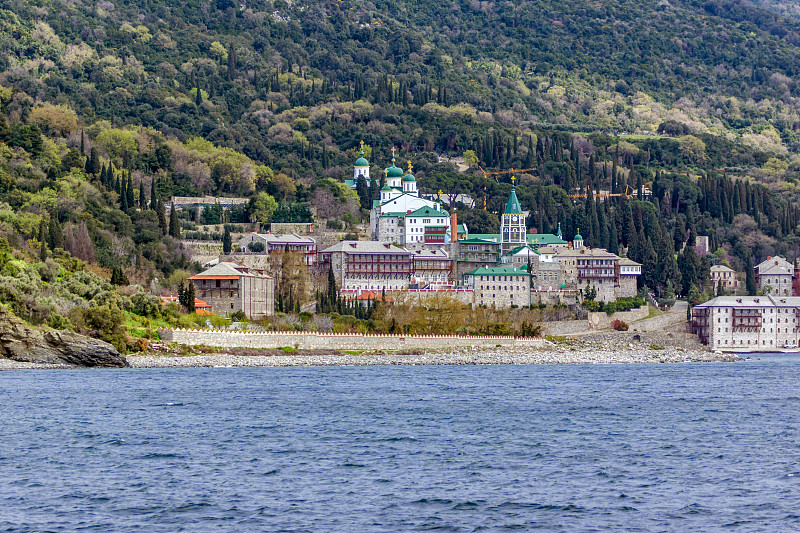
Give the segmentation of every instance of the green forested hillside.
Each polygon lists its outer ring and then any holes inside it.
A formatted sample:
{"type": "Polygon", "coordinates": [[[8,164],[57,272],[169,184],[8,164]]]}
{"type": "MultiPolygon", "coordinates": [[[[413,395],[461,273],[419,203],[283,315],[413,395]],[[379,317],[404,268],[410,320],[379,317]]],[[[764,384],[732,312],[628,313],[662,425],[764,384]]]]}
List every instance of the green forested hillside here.
{"type": "MultiPolygon", "coordinates": [[[[26,300],[17,283],[19,271],[39,272],[38,289],[87,269],[106,277],[113,271],[148,290],[173,289],[193,266],[177,237],[208,238],[194,224],[222,222],[213,210],[170,221],[162,203],[170,195],[232,194],[252,198],[247,207],[230,213],[229,222],[309,221],[313,211],[333,227],[352,229],[373,198],[363,187],[355,195],[341,181],[351,173],[359,141],[363,140],[376,177],[389,162],[391,147],[399,148],[399,161],[411,159],[423,193],[468,194],[477,200],[477,210],[460,204],[459,215],[476,233],[493,231],[510,188],[509,175],[487,180],[477,169],[536,168],[518,175],[517,194],[531,214],[530,230],[554,232],[560,222],[567,235],[580,228],[589,245],[620,249],[645,265],[644,282],[660,294],[708,290],[708,266],[725,261],[740,269],[770,254],[800,255],[798,220],[800,22],[743,1],[642,0],[489,2],[476,0],[338,1],[125,1],[9,0],[0,12],[0,235],[9,245],[5,259],[27,262],[4,269],[0,298],[29,320],[60,323],[67,295],[54,287],[55,300],[26,300]],[[633,198],[603,201],[570,197],[588,190],[633,191],[633,198]],[[697,235],[710,235],[714,254],[700,259],[682,245],[697,235]],[[465,154],[471,167],[464,173],[439,157],[465,154]]],[[[129,300],[112,304],[134,311],[129,300]]]]}

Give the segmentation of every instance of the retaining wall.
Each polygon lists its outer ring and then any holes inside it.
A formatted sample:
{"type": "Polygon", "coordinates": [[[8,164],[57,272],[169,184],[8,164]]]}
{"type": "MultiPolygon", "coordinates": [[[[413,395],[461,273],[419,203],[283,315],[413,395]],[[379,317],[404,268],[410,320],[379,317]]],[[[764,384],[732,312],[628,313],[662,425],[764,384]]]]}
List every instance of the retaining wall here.
{"type": "Polygon", "coordinates": [[[643,305],[638,308],[632,309],[628,311],[619,311],[609,316],[604,312],[589,312],[588,321],[591,329],[601,329],[610,328],[613,321],[618,320],[625,322],[630,326],[632,322],[646,318],[649,314],[649,306],[643,305]]]}
{"type": "Polygon", "coordinates": [[[214,330],[159,329],[159,335],[163,341],[187,345],[205,345],[226,348],[276,348],[289,346],[300,349],[373,350],[424,349],[440,349],[469,347],[492,348],[499,346],[506,348],[541,346],[544,342],[539,338],[517,338],[506,336],[392,335],[330,334],[311,332],[237,332],[214,330]]]}

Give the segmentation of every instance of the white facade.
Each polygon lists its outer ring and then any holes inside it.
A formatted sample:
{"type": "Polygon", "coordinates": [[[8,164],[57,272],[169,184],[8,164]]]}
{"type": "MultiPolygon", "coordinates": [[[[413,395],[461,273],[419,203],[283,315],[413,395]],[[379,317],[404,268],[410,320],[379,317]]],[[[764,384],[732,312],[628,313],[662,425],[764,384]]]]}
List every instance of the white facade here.
{"type": "Polygon", "coordinates": [[[800,339],[800,297],[769,296],[721,296],[713,299],[692,309],[692,329],[700,338],[701,342],[715,349],[732,351],[767,352],[787,348],[796,348],[800,339]]]}
{"type": "Polygon", "coordinates": [[[768,257],[765,261],[754,267],[755,271],[755,280],[757,289],[766,293],[782,296],[792,296],[792,282],[794,274],[794,267],[791,263],[780,257],[768,257]]]}

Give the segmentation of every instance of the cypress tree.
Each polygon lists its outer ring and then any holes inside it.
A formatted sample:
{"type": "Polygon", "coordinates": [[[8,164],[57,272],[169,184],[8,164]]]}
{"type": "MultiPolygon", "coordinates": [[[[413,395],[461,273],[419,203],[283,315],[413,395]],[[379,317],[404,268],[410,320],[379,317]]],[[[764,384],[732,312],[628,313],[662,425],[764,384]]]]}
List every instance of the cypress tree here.
{"type": "Polygon", "coordinates": [[[754,272],[752,257],[748,252],[746,262],[746,283],[745,283],[747,294],[752,296],[757,294],[754,272]]]}
{"type": "Polygon", "coordinates": [[[40,244],[40,260],[43,261],[46,259],[47,255],[46,240],[47,242],[46,227],[44,217],[40,221],[38,237],[40,244]]]}
{"type": "Polygon", "coordinates": [[[174,205],[173,205],[170,212],[169,231],[169,235],[174,238],[179,239],[181,238],[180,231],[180,227],[176,209],[174,205]]]}
{"type": "Polygon", "coordinates": [[[157,210],[157,201],[156,182],[154,177],[151,181],[150,208],[151,210],[157,210]]]}
{"type": "Polygon", "coordinates": [[[186,297],[186,308],[189,313],[195,313],[196,309],[195,304],[195,287],[193,281],[187,280],[186,297]]]}
{"type": "Polygon", "coordinates": [[[167,235],[168,231],[165,208],[164,203],[159,198],[156,203],[156,211],[159,227],[162,235],[167,235]]]}
{"type": "Polygon", "coordinates": [[[230,254],[232,250],[232,240],[230,232],[228,226],[226,225],[224,230],[223,239],[223,253],[226,255],[230,254]]]}
{"type": "Polygon", "coordinates": [[[133,185],[131,172],[129,169],[128,174],[126,192],[127,202],[128,208],[133,209],[136,205],[135,200],[134,189],[134,185],[133,185]]]}
{"type": "Polygon", "coordinates": [[[141,210],[145,210],[147,207],[147,203],[143,181],[144,180],[140,181],[139,192],[139,206],[141,210]]]}
{"type": "Polygon", "coordinates": [[[199,88],[199,84],[196,88],[196,92],[195,103],[197,107],[201,106],[203,99],[200,87],[199,88]]]}
{"type": "Polygon", "coordinates": [[[48,238],[48,245],[51,251],[57,248],[63,248],[63,235],[60,224],[56,215],[53,211],[50,218],[48,238]]]}

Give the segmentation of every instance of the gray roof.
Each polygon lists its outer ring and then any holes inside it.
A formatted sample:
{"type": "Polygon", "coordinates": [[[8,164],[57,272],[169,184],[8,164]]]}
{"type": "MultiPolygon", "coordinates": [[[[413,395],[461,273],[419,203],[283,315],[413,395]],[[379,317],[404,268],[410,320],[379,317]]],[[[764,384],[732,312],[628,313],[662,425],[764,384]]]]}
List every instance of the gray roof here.
{"type": "Polygon", "coordinates": [[[384,254],[407,255],[412,255],[412,252],[402,247],[397,247],[390,243],[383,243],[375,241],[342,241],[334,245],[325,249],[321,253],[326,253],[341,252],[347,254],[384,254]]]}
{"type": "Polygon", "coordinates": [[[734,272],[734,270],[724,265],[715,265],[710,268],[711,273],[712,272],[734,272]]]}
{"type": "Polygon", "coordinates": [[[711,307],[759,308],[760,307],[800,307],[800,297],[784,297],[768,295],[766,296],[720,296],[694,307],[700,307],[704,308],[711,307]]]}
{"type": "Polygon", "coordinates": [[[254,236],[259,238],[270,244],[315,244],[315,240],[313,238],[305,236],[301,236],[295,233],[283,234],[273,234],[251,233],[242,237],[239,241],[240,242],[254,236]]]}
{"type": "Polygon", "coordinates": [[[255,275],[246,271],[246,267],[235,263],[227,262],[221,262],[189,279],[207,277],[255,277],[255,275]]]}
{"type": "Polygon", "coordinates": [[[438,249],[424,249],[420,250],[416,250],[414,253],[414,258],[428,258],[433,259],[437,258],[442,259],[449,259],[448,254],[444,250],[438,249]]]}
{"type": "Polygon", "coordinates": [[[793,273],[794,268],[792,264],[779,256],[769,258],[758,265],[754,268],[758,271],[759,275],[789,275],[793,273]]]}
{"type": "Polygon", "coordinates": [[[630,259],[626,257],[622,257],[619,261],[619,265],[624,266],[641,266],[643,265],[630,259]]]}

